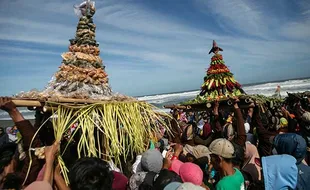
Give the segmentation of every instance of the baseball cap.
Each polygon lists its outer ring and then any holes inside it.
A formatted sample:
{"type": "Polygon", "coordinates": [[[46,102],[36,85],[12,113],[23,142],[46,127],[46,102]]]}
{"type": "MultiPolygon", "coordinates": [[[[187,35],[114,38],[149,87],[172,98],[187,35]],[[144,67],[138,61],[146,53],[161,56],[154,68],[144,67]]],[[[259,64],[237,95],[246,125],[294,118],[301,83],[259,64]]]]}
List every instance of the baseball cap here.
{"type": "Polygon", "coordinates": [[[302,120],[306,122],[310,122],[310,112],[305,112],[302,116],[302,120]]]}
{"type": "Polygon", "coordinates": [[[170,170],[174,171],[176,173],[179,175],[179,171],[181,167],[184,163],[179,160],[173,160],[171,166],[170,170]]]}
{"type": "Polygon", "coordinates": [[[224,158],[234,158],[235,156],[234,152],[235,153],[233,144],[231,142],[224,138],[220,138],[213,141],[212,142],[209,147],[209,149],[213,155],[214,154],[220,156],[224,158]]]}
{"type": "Polygon", "coordinates": [[[148,150],[142,154],[141,165],[142,169],[145,171],[150,171],[154,172],[159,173],[162,168],[163,164],[163,157],[159,150],[154,149],[150,149],[148,150]]]}
{"type": "Polygon", "coordinates": [[[188,182],[192,183],[196,185],[201,185],[203,180],[203,172],[199,166],[195,164],[188,162],[183,164],[182,164],[179,170],[179,174],[183,182],[188,182]]]}
{"type": "Polygon", "coordinates": [[[187,145],[184,146],[183,151],[183,152],[186,156],[188,152],[189,153],[195,157],[196,159],[207,156],[210,160],[210,155],[211,153],[209,149],[205,146],[201,145],[193,146],[191,146],[187,144],[187,145]]]}

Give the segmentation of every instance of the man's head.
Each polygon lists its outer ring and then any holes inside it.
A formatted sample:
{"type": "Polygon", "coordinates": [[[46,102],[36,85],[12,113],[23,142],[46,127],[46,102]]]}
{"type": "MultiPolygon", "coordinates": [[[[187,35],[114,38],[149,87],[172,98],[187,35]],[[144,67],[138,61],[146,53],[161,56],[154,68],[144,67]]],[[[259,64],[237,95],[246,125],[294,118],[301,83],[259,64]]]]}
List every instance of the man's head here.
{"type": "Polygon", "coordinates": [[[240,145],[233,142],[232,143],[234,147],[234,153],[235,157],[233,159],[232,157],[232,162],[234,166],[235,167],[239,169],[241,168],[244,162],[245,152],[245,148],[241,146],[240,145]]]}
{"type": "Polygon", "coordinates": [[[168,169],[162,169],[159,174],[154,183],[154,189],[158,189],[159,190],[163,189],[170,183],[174,182],[178,182],[182,183],[182,180],[180,176],[176,173],[172,171],[166,170],[168,169]]]}
{"type": "Polygon", "coordinates": [[[113,174],[110,170],[110,167],[108,163],[98,158],[90,157],[85,157],[87,158],[82,158],[78,160],[77,161],[72,167],[70,170],[69,175],[70,186],[72,190],[105,190],[112,189],[113,178],[113,174]]]}
{"type": "Polygon", "coordinates": [[[5,178],[3,183],[3,187],[1,188],[6,189],[21,189],[22,184],[23,180],[17,175],[14,173],[9,173],[5,178]]]}
{"type": "Polygon", "coordinates": [[[6,172],[4,173],[10,173],[14,172],[15,169],[17,164],[13,159],[17,148],[17,145],[14,143],[8,143],[6,144],[1,146],[0,149],[0,173],[6,172]]]}
{"type": "Polygon", "coordinates": [[[309,125],[310,125],[310,112],[305,112],[302,116],[302,118],[303,122],[309,125]]]}
{"type": "Polygon", "coordinates": [[[144,153],[143,153],[141,161],[141,166],[143,170],[144,171],[148,172],[150,171],[158,173],[162,169],[163,163],[163,157],[159,150],[153,149],[149,149],[151,150],[148,150],[144,153]]]}
{"type": "Polygon", "coordinates": [[[183,182],[188,182],[192,183],[196,185],[201,185],[203,181],[203,172],[198,165],[189,162],[185,162],[187,163],[182,164],[179,170],[179,174],[183,182]]]}
{"type": "Polygon", "coordinates": [[[224,165],[231,164],[232,166],[232,158],[236,157],[235,156],[235,152],[233,144],[229,141],[223,138],[220,138],[213,141],[212,142],[209,147],[209,149],[211,152],[211,162],[214,168],[218,171],[222,170],[224,167],[224,165]]]}
{"type": "Polygon", "coordinates": [[[274,137],[274,139],[271,139],[274,146],[278,154],[285,154],[292,155],[297,160],[297,164],[301,163],[302,161],[305,157],[307,152],[306,147],[307,149],[307,145],[305,139],[301,136],[297,134],[293,133],[289,133],[285,134],[281,134],[274,137]]]}
{"type": "Polygon", "coordinates": [[[279,133],[287,133],[288,131],[288,122],[283,116],[281,119],[280,117],[279,123],[276,127],[276,129],[278,132],[279,133]]]}

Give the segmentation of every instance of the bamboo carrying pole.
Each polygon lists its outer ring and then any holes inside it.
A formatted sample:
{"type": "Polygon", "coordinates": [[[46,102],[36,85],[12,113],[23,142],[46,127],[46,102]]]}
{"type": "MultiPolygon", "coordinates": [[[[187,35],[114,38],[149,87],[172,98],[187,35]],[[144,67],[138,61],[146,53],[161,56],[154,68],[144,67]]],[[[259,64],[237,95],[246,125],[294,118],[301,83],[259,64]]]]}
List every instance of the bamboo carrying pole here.
{"type": "Polygon", "coordinates": [[[177,109],[188,109],[187,106],[177,105],[165,105],[164,108],[177,109]]]}
{"type": "Polygon", "coordinates": [[[134,99],[130,99],[122,98],[118,99],[104,100],[84,99],[80,99],[68,98],[58,97],[60,98],[51,98],[47,99],[47,102],[53,103],[51,102],[59,103],[63,103],[80,104],[86,104],[103,103],[109,103],[126,102],[142,102],[144,101],[139,101],[134,99]]]}
{"type": "Polygon", "coordinates": [[[102,103],[113,103],[122,102],[126,103],[131,102],[144,102],[133,99],[125,99],[125,98],[106,100],[100,100],[86,99],[82,99],[66,98],[60,97],[58,98],[50,98],[46,100],[42,100],[22,99],[15,99],[15,98],[11,101],[18,107],[44,107],[46,103],[52,104],[55,103],[65,103],[72,106],[79,105],[83,104],[83,105],[87,104],[102,103]]]}
{"type": "Polygon", "coordinates": [[[34,100],[21,100],[15,99],[11,101],[18,107],[42,107],[43,105],[40,101],[34,100]]]}

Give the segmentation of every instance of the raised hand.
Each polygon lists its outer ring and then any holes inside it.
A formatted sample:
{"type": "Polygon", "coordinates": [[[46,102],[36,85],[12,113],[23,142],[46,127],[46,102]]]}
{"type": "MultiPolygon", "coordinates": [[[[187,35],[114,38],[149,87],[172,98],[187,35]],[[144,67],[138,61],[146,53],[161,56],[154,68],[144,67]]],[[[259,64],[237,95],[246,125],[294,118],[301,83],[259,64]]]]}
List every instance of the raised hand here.
{"type": "Polygon", "coordinates": [[[183,146],[180,144],[176,144],[174,147],[174,156],[179,157],[179,156],[183,150],[183,146]]]}
{"type": "Polygon", "coordinates": [[[170,168],[172,164],[172,160],[171,160],[173,156],[173,152],[169,151],[166,153],[166,158],[165,156],[164,161],[163,168],[165,169],[169,169],[170,168]]]}
{"type": "Polygon", "coordinates": [[[219,107],[219,103],[217,99],[214,103],[214,107],[213,112],[214,115],[219,115],[219,111],[218,113],[219,107]]]}
{"type": "Polygon", "coordinates": [[[5,111],[9,112],[14,109],[16,109],[16,105],[12,102],[12,98],[8,97],[0,97],[0,109],[4,110],[5,111]]]}
{"type": "Polygon", "coordinates": [[[45,155],[46,163],[53,163],[56,157],[57,153],[58,153],[60,148],[60,144],[59,142],[55,142],[54,144],[50,146],[46,146],[45,149],[45,155]]]}
{"type": "Polygon", "coordinates": [[[238,102],[240,102],[239,98],[235,97],[237,98],[234,98],[232,99],[234,103],[234,107],[235,109],[239,108],[238,102]]]}

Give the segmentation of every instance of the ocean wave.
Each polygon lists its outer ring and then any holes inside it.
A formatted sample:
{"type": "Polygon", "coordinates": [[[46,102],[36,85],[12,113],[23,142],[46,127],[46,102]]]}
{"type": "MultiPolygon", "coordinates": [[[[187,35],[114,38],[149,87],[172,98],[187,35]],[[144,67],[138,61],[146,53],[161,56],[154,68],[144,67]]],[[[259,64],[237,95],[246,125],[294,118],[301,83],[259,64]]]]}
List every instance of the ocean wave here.
{"type": "MultiPolygon", "coordinates": [[[[259,94],[267,96],[273,95],[276,89],[277,85],[281,85],[281,94],[283,97],[287,96],[287,92],[291,93],[295,93],[310,90],[310,79],[303,79],[301,80],[289,80],[281,82],[269,82],[261,84],[252,85],[244,86],[243,90],[244,89],[247,94],[259,94]]],[[[196,90],[194,91],[183,92],[177,93],[172,93],[144,96],[138,97],[137,99],[142,101],[146,101],[156,106],[163,111],[168,112],[170,111],[167,109],[163,109],[163,105],[171,104],[175,104],[195,98],[200,92],[196,90]]],[[[30,119],[34,119],[34,112],[29,110],[25,108],[21,108],[20,111],[24,116],[25,118],[30,119]]],[[[0,110],[0,120],[6,120],[10,119],[6,112],[0,110]]]]}
{"type": "Polygon", "coordinates": [[[162,99],[167,98],[184,97],[193,96],[198,95],[196,94],[200,91],[191,91],[189,92],[175,93],[167,94],[155,95],[139,97],[136,99],[143,101],[149,101],[162,99]]]}

